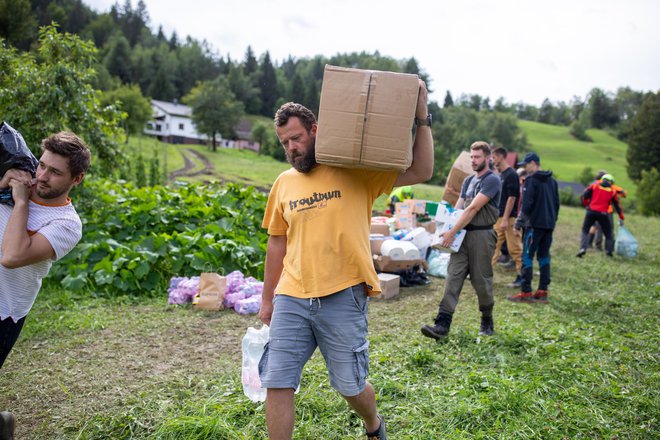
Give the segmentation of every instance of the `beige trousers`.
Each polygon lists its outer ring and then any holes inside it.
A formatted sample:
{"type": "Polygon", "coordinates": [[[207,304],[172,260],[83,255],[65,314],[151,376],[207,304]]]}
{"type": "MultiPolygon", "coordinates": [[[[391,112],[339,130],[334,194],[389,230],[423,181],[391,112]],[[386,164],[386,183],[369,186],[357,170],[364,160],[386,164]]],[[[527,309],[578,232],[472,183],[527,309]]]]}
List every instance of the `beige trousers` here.
{"type": "Polygon", "coordinates": [[[506,231],[502,231],[500,226],[503,218],[499,217],[493,228],[497,234],[497,240],[494,255],[493,253],[492,264],[494,267],[501,252],[500,250],[503,243],[506,240],[507,247],[509,254],[515,263],[517,272],[519,275],[521,273],[522,265],[522,237],[516,236],[514,232],[514,228],[515,218],[510,217],[506,231]]]}

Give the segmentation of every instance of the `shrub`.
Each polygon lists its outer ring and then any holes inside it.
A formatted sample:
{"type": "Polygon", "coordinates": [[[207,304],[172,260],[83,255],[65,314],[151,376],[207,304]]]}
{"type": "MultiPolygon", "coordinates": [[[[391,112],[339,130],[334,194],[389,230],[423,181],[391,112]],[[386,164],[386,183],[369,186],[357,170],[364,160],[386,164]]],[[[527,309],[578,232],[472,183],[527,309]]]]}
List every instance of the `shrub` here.
{"type": "Polygon", "coordinates": [[[70,290],[88,290],[95,293],[117,295],[156,295],[166,290],[171,276],[191,276],[210,271],[225,274],[238,269],[246,275],[262,278],[267,235],[261,227],[266,198],[252,187],[229,183],[225,186],[194,184],[173,188],[159,186],[139,188],[130,183],[89,179],[78,193],[76,207],[83,221],[83,239],[62,261],[52,267],[49,282],[61,283],[70,290]]]}
{"type": "Polygon", "coordinates": [[[660,174],[656,168],[649,169],[651,170],[641,172],[641,179],[639,182],[637,189],[637,196],[639,203],[641,213],[646,216],[655,216],[660,215],[660,185],[657,184],[660,179],[660,174]]]}

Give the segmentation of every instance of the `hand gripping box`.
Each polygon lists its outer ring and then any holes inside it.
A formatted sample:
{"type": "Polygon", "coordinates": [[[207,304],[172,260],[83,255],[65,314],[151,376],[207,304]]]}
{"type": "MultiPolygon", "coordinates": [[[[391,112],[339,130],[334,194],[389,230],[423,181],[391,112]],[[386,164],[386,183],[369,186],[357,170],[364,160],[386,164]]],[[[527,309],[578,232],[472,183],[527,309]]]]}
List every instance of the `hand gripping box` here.
{"type": "Polygon", "coordinates": [[[412,132],[419,90],[418,75],[347,68],[326,65],[322,85],[316,143],[316,160],[320,163],[341,167],[382,169],[404,171],[412,164],[412,132]]]}

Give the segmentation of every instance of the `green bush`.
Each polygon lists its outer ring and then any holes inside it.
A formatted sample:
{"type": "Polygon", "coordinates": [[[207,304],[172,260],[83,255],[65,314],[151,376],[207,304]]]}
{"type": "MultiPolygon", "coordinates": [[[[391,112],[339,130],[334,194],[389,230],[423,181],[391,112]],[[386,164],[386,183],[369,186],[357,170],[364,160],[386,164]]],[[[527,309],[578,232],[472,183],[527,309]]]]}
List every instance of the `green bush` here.
{"type": "Polygon", "coordinates": [[[70,254],[52,268],[49,282],[61,283],[70,290],[88,290],[96,293],[116,295],[156,295],[166,290],[171,276],[191,276],[210,271],[225,274],[235,270],[262,279],[267,235],[261,227],[266,198],[252,187],[235,184],[223,186],[194,184],[173,188],[159,186],[139,188],[130,183],[89,179],[78,193],[75,204],[83,222],[83,238],[70,254]]]}
{"type": "Polygon", "coordinates": [[[581,206],[580,195],[574,195],[572,189],[569,187],[565,187],[559,191],[560,204],[567,206],[581,206]]]}
{"type": "Polygon", "coordinates": [[[641,172],[641,179],[638,185],[637,194],[641,213],[646,216],[655,216],[660,215],[660,186],[657,184],[660,178],[660,174],[656,168],[652,168],[651,170],[641,172]]]}

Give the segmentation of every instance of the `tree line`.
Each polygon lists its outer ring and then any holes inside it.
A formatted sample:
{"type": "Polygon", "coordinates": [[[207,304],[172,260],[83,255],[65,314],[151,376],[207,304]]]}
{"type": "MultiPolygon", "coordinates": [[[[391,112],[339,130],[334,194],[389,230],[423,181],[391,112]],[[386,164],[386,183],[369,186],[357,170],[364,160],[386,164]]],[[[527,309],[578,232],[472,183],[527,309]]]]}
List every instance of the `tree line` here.
{"type": "MultiPolygon", "coordinates": [[[[248,45],[242,60],[220,55],[209,43],[188,36],[182,38],[175,32],[167,36],[161,26],[153,33],[146,5],[140,0],[134,6],[130,0],[114,4],[108,12],[94,12],[80,0],[0,0],[0,31],[5,59],[19,58],[36,69],[48,69],[55,75],[59,63],[70,66],[79,62],[85,72],[79,85],[88,94],[82,102],[92,102],[91,108],[98,106],[99,118],[118,125],[125,134],[139,133],[151,114],[149,99],[185,102],[193,108],[193,119],[200,130],[214,140],[217,134],[227,138],[234,138],[233,126],[246,114],[271,117],[278,106],[287,101],[301,102],[317,114],[324,64],[419,74],[433,91],[433,81],[413,57],[398,60],[378,53],[356,53],[273,60],[268,51],[258,56],[248,45]],[[44,50],[45,40],[50,38],[50,47],[44,50]]],[[[636,139],[631,133],[633,122],[648,95],[623,86],[614,94],[594,87],[585,98],[576,97],[569,103],[545,100],[539,108],[525,103],[507,103],[502,96],[493,103],[486,97],[462,94],[456,99],[447,91],[442,107],[436,102],[430,102],[429,108],[434,118],[433,132],[435,141],[437,166],[431,183],[443,184],[453,159],[474,140],[481,139],[523,153],[529,144],[517,125],[518,119],[568,126],[576,138],[588,141],[587,128],[604,128],[625,141],[636,139]]],[[[31,113],[22,111],[16,103],[30,96],[30,86],[23,84],[23,96],[6,92],[0,110],[23,112],[26,125],[44,118],[42,108],[57,110],[44,99],[31,113]]],[[[285,160],[271,124],[255,123],[251,137],[262,144],[262,153],[285,160]]],[[[92,137],[101,141],[104,157],[113,158],[113,131],[107,124],[92,137]]],[[[629,172],[635,180],[641,179],[641,171],[657,166],[657,153],[651,162],[640,165],[637,154],[629,155],[629,172]]],[[[57,103],[63,95],[61,86],[55,78],[47,83],[57,103]]],[[[75,86],[68,84],[72,96],[75,86]]]]}

